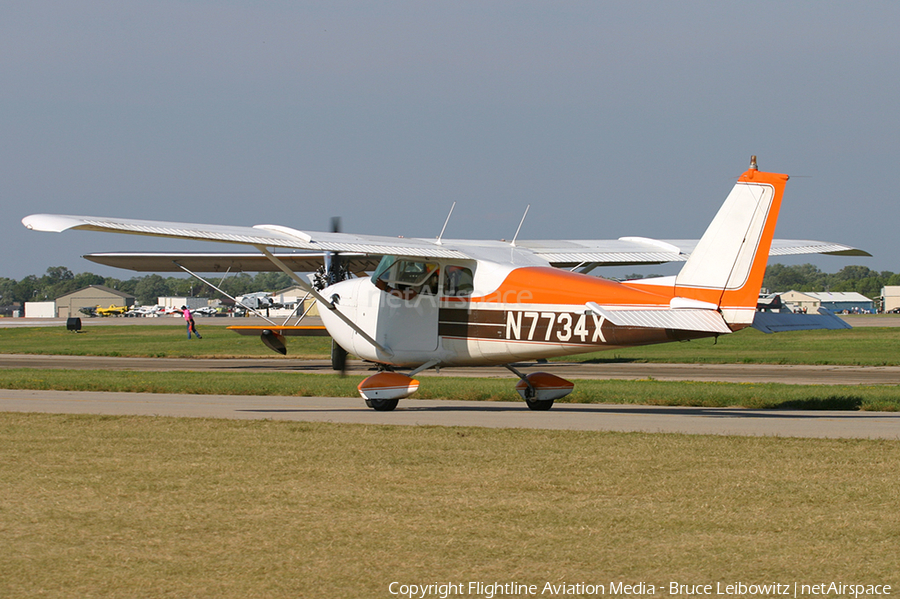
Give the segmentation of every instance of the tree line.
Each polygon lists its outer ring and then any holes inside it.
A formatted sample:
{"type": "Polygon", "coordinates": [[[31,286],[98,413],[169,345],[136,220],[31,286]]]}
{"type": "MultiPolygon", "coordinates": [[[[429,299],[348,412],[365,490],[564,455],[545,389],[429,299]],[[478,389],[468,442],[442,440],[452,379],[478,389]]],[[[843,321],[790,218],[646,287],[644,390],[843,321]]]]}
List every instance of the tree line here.
{"type": "MultiPolygon", "coordinates": [[[[105,277],[88,272],[75,274],[65,267],[49,267],[43,276],[30,275],[18,281],[0,276],[0,305],[9,305],[31,301],[53,301],[59,297],[91,285],[102,285],[134,296],[139,304],[146,305],[155,305],[160,297],[168,296],[183,297],[201,297],[225,299],[224,295],[196,279],[179,277],[165,277],[155,274],[124,279],[105,277]]],[[[294,282],[284,272],[262,272],[253,276],[243,273],[229,275],[222,281],[209,279],[232,297],[258,291],[272,292],[292,286],[294,282]]]]}
{"type": "Polygon", "coordinates": [[[812,264],[789,266],[774,264],[767,267],[763,286],[772,292],[783,292],[791,290],[811,292],[857,292],[871,299],[875,299],[881,296],[881,291],[884,286],[900,286],[900,274],[887,271],[878,272],[863,266],[856,265],[846,266],[836,273],[825,273],[812,264]]]}
{"type": "MultiPolygon", "coordinates": [[[[102,285],[133,295],[141,305],[154,305],[162,296],[225,298],[221,293],[192,278],[168,277],[152,274],[123,280],[89,273],[73,274],[66,266],[49,267],[43,276],[30,275],[18,281],[0,276],[0,306],[29,301],[52,301],[59,297],[90,285],[102,285]]],[[[836,273],[825,273],[812,264],[789,266],[774,264],[767,267],[763,287],[773,292],[790,290],[847,292],[854,291],[873,299],[879,297],[883,286],[900,285],[900,274],[887,271],[878,272],[863,266],[847,266],[836,273]]],[[[221,282],[213,281],[232,297],[256,291],[277,291],[291,286],[293,282],[286,274],[279,272],[263,272],[253,276],[243,273],[230,275],[221,282]]],[[[629,278],[642,278],[639,274],[629,278]]]]}

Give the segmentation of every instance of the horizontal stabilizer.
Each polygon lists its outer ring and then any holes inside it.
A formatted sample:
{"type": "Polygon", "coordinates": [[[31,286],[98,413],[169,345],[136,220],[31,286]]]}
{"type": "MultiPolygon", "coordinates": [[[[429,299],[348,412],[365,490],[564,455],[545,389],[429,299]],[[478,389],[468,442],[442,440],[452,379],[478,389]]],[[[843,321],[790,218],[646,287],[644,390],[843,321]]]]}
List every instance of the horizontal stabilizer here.
{"type": "Polygon", "coordinates": [[[840,318],[827,310],[820,308],[818,314],[804,314],[765,312],[757,312],[754,317],[752,327],[765,333],[783,332],[805,330],[825,330],[852,329],[850,325],[840,318]]]}
{"type": "Polygon", "coordinates": [[[666,329],[727,334],[733,332],[718,311],[701,309],[655,309],[633,310],[607,310],[602,308],[594,302],[590,302],[585,305],[592,311],[603,317],[616,326],[646,328],[666,329]]]}

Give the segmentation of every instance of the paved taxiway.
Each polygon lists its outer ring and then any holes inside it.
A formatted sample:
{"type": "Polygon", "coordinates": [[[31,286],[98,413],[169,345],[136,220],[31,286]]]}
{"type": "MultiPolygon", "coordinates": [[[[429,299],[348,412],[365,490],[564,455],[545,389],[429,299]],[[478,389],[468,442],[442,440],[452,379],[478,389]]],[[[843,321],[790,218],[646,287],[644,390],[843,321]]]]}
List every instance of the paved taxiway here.
{"type": "Polygon", "coordinates": [[[763,410],[609,405],[603,404],[557,404],[549,412],[533,412],[522,403],[405,399],[394,412],[377,412],[366,407],[361,399],[349,398],[259,396],[223,396],[12,390],[0,390],[0,411],[23,412],[261,419],[369,424],[374,425],[447,426],[636,432],[793,437],[900,439],[900,414],[868,412],[763,410]]]}

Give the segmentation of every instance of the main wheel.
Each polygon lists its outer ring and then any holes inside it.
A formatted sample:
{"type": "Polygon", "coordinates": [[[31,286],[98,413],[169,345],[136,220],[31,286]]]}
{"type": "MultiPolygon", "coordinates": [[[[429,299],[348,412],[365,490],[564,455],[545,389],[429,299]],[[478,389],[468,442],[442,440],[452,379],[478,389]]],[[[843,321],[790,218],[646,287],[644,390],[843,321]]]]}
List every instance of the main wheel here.
{"type": "Polygon", "coordinates": [[[554,400],[530,400],[526,399],[526,403],[529,409],[537,411],[545,411],[551,409],[554,403],[554,400]]]}
{"type": "Polygon", "coordinates": [[[399,399],[366,399],[365,401],[367,406],[377,411],[391,411],[395,409],[399,403],[399,399]]]}
{"type": "Polygon", "coordinates": [[[332,367],[334,371],[344,372],[346,368],[346,363],[348,352],[342,347],[332,340],[331,357],[332,367]]]}

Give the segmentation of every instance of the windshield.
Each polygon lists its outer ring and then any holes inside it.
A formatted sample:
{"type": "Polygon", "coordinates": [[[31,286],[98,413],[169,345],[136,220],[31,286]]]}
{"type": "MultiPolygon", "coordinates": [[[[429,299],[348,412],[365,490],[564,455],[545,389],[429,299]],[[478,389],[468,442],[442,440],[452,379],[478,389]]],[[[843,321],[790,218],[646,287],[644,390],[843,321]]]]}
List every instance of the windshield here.
{"type": "Polygon", "coordinates": [[[377,281],[396,261],[398,257],[394,256],[387,255],[383,256],[379,264],[372,275],[371,279],[373,283],[377,281]]]}
{"type": "Polygon", "coordinates": [[[375,286],[384,291],[410,300],[418,294],[437,295],[440,282],[440,265],[435,262],[429,262],[411,259],[401,259],[393,256],[382,259],[372,278],[375,286]]]}

